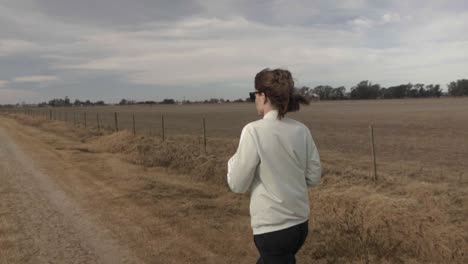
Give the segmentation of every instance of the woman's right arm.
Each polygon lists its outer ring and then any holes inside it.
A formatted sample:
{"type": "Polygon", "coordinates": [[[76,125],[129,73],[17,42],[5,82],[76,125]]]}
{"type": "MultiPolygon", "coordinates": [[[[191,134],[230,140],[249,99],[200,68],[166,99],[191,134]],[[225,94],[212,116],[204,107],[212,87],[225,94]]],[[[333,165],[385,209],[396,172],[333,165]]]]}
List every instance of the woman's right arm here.
{"type": "Polygon", "coordinates": [[[260,163],[260,159],[258,154],[255,140],[250,127],[246,126],[242,131],[240,140],[238,148],[234,156],[229,160],[228,165],[228,172],[227,176],[228,184],[231,190],[236,193],[242,193],[246,192],[249,188],[255,175],[255,172],[259,163],[260,163]]]}

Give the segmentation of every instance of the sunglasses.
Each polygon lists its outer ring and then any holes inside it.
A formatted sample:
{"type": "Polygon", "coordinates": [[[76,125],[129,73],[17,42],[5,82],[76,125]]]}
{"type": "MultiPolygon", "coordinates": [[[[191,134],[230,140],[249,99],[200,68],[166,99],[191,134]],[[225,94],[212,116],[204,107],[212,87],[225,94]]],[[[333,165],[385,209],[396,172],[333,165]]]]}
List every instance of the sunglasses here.
{"type": "Polygon", "coordinates": [[[256,94],[260,94],[262,92],[256,91],[255,92],[251,92],[249,93],[250,97],[251,102],[252,101],[255,101],[256,97],[256,94]]]}

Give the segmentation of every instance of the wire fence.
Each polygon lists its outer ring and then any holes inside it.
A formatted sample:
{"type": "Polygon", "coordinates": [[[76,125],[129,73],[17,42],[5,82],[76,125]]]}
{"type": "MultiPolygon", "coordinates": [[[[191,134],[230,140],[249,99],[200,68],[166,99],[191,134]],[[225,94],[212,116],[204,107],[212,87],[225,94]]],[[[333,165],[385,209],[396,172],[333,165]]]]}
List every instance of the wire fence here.
{"type": "MultiPolygon", "coordinates": [[[[338,167],[345,167],[339,164],[354,161],[354,168],[364,164],[371,177],[376,179],[382,171],[402,173],[406,175],[427,173],[441,175],[449,173],[465,176],[468,169],[468,121],[465,114],[468,109],[467,101],[437,101],[421,100],[408,103],[404,100],[387,102],[327,103],[314,104],[298,113],[287,114],[309,127],[322,156],[338,167]]],[[[238,138],[244,125],[259,118],[248,104],[240,106],[210,106],[201,110],[194,106],[183,106],[179,108],[163,108],[143,109],[127,107],[47,109],[37,108],[5,108],[1,111],[25,114],[39,119],[61,121],[68,124],[98,131],[119,131],[126,130],[136,135],[145,135],[160,137],[163,141],[177,135],[188,135],[198,137],[198,142],[206,150],[207,146],[218,147],[213,142],[219,138],[238,138]]]]}
{"type": "Polygon", "coordinates": [[[199,142],[204,148],[205,153],[207,146],[207,119],[203,116],[198,117],[198,122],[189,117],[173,117],[164,113],[146,113],[124,112],[76,111],[57,109],[11,108],[3,108],[3,112],[18,114],[23,114],[38,119],[54,121],[60,121],[73,126],[94,130],[98,132],[117,132],[125,130],[137,135],[155,136],[160,137],[163,142],[171,135],[198,135],[200,138],[199,142]]]}

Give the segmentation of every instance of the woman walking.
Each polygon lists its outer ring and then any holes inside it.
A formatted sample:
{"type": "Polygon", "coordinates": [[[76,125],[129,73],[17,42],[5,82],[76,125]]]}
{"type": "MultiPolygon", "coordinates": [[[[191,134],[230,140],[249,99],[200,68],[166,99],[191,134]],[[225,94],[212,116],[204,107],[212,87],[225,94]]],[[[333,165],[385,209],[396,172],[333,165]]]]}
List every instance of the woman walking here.
{"type": "Polygon", "coordinates": [[[321,168],[319,155],[309,129],[303,124],[295,120],[285,117],[287,112],[298,111],[301,103],[308,104],[308,100],[295,92],[293,79],[289,71],[280,69],[264,69],[255,76],[255,92],[250,93],[251,99],[255,101],[257,111],[263,118],[257,121],[247,124],[242,131],[238,148],[233,157],[229,160],[227,178],[230,189],[234,192],[241,193],[250,192],[250,212],[255,244],[260,254],[257,264],[296,263],[295,256],[304,243],[308,233],[308,222],[310,211],[308,191],[308,187],[317,185],[321,177],[321,168]]]}

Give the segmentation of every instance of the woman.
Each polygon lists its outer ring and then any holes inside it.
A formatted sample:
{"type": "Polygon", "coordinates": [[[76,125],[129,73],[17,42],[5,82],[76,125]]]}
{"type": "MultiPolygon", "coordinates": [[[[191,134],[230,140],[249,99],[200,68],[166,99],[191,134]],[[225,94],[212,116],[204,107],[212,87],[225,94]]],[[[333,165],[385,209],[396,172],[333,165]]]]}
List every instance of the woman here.
{"type": "Polygon", "coordinates": [[[321,168],[319,155],[309,130],[304,124],[284,116],[287,112],[298,111],[301,103],[308,104],[307,100],[302,96],[295,93],[294,82],[290,72],[282,69],[264,69],[255,76],[255,92],[250,95],[254,97],[257,111],[264,118],[248,124],[242,130],[238,148],[235,154],[228,162],[228,183],[231,190],[237,193],[250,192],[251,196],[250,206],[251,224],[253,231],[255,244],[260,253],[260,257],[257,263],[296,263],[295,255],[304,243],[308,233],[308,220],[310,212],[308,187],[317,185],[321,177],[321,168]]]}

